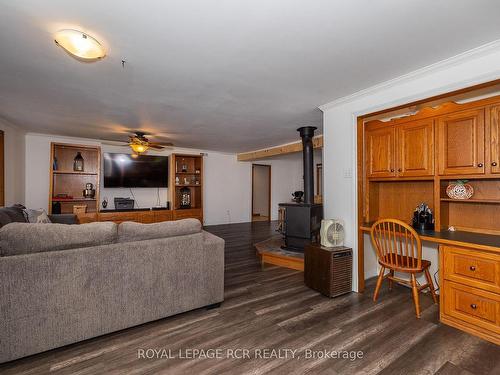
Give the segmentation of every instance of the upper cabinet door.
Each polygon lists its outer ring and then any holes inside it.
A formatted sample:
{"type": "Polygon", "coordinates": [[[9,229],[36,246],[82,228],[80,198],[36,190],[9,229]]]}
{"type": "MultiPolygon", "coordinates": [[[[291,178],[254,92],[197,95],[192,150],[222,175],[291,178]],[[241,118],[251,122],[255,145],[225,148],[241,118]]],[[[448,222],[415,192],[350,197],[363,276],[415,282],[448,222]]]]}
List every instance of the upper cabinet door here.
{"type": "Polygon", "coordinates": [[[393,125],[388,127],[377,128],[366,130],[366,161],[368,177],[395,177],[395,129],[393,125]]]}
{"type": "Polygon", "coordinates": [[[500,106],[495,106],[490,109],[490,165],[490,171],[495,174],[500,172],[500,106]]]}
{"type": "Polygon", "coordinates": [[[485,174],[484,157],[485,136],[484,119],[484,109],[459,112],[438,118],[438,162],[440,175],[471,174],[485,174]]]}
{"type": "Polygon", "coordinates": [[[397,168],[398,175],[403,177],[412,176],[430,176],[434,174],[434,131],[433,120],[426,119],[426,120],[410,122],[397,126],[398,170],[397,168]]]}

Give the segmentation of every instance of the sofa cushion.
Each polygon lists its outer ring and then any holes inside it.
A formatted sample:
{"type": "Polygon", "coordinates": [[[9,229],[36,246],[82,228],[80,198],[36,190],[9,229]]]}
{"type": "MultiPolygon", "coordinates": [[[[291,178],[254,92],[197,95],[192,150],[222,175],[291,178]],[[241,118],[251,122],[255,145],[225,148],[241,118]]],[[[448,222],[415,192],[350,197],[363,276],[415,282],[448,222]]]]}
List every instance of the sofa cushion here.
{"type": "Polygon", "coordinates": [[[26,219],[23,210],[25,209],[24,205],[16,204],[10,207],[4,207],[0,208],[0,226],[3,226],[9,223],[14,222],[20,222],[25,223],[26,219]]]}
{"type": "Polygon", "coordinates": [[[116,242],[117,236],[117,224],[110,222],[103,222],[101,223],[93,223],[78,225],[52,224],[10,223],[0,229],[0,255],[4,256],[24,254],[89,247],[108,244],[116,242]]]}
{"type": "Polygon", "coordinates": [[[182,219],[184,220],[160,222],[161,223],[144,224],[133,222],[124,222],[118,225],[118,242],[122,243],[152,239],[164,238],[176,236],[187,235],[201,232],[202,227],[200,221],[196,219],[182,219]]]}
{"type": "Polygon", "coordinates": [[[51,221],[44,210],[24,209],[23,212],[27,222],[32,223],[51,223],[51,221]]]}

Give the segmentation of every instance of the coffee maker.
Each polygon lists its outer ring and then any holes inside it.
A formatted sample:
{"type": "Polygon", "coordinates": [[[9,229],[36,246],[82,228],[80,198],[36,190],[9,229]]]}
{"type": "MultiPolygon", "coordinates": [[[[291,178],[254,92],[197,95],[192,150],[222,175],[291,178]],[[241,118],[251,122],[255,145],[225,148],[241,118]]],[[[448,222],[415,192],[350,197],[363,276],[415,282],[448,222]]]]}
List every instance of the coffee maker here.
{"type": "Polygon", "coordinates": [[[83,196],[84,198],[93,199],[95,196],[96,192],[94,188],[92,183],[87,183],[85,188],[83,191],[83,196]]]}

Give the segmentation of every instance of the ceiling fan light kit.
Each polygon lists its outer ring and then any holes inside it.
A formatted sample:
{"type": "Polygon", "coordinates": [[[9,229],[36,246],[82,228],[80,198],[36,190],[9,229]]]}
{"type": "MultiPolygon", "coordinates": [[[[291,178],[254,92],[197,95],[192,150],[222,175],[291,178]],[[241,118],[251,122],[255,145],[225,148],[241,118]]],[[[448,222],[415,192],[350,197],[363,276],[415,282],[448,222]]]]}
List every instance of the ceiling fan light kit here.
{"type": "Polygon", "coordinates": [[[137,142],[138,143],[131,141],[129,144],[129,145],[134,152],[139,155],[146,152],[149,148],[148,144],[147,143],[137,142]]]}

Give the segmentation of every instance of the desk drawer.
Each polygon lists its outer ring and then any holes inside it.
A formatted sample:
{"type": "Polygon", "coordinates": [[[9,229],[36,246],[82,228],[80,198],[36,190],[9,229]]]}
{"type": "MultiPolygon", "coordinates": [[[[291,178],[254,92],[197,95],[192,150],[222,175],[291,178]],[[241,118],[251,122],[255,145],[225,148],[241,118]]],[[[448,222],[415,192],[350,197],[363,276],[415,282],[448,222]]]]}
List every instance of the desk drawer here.
{"type": "Polygon", "coordinates": [[[446,246],[442,246],[441,251],[444,251],[444,279],[483,289],[497,293],[500,293],[500,255],[488,253],[478,250],[471,250],[462,248],[446,246]]]}
{"type": "Polygon", "coordinates": [[[464,322],[468,325],[472,325],[478,327],[496,335],[500,335],[500,296],[497,294],[470,287],[445,280],[444,285],[443,297],[444,301],[442,308],[444,309],[444,314],[464,322]]]}

